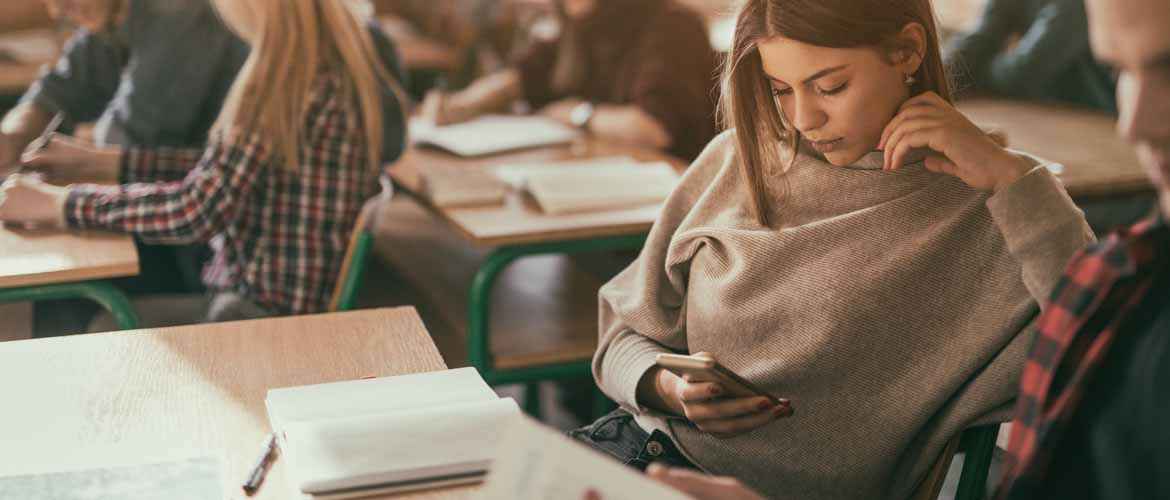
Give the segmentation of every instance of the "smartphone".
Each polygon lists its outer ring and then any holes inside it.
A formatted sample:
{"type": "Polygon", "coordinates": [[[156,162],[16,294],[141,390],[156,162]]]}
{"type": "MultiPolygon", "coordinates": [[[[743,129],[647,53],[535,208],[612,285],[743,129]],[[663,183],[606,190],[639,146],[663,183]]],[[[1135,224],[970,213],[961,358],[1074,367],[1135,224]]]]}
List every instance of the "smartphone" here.
{"type": "Polygon", "coordinates": [[[659,353],[657,356],[656,365],[681,377],[686,376],[693,382],[716,382],[723,386],[727,396],[732,397],[755,397],[760,396],[768,398],[773,404],[780,404],[779,399],[757,387],[735,373],[719,364],[711,354],[702,352],[689,355],[659,353]]]}

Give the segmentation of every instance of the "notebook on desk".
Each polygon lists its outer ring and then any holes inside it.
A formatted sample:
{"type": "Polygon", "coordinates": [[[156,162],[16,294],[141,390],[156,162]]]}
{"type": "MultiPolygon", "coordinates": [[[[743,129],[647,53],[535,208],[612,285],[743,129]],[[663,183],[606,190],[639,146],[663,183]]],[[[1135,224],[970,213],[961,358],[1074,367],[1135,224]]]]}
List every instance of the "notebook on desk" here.
{"type": "Polygon", "coordinates": [[[423,119],[412,119],[410,126],[411,139],[415,144],[439,148],[460,156],[471,157],[493,154],[522,149],[569,144],[577,137],[577,131],[551,119],[539,116],[488,115],[466,122],[452,125],[436,126],[423,119]]]}
{"type": "Polygon", "coordinates": [[[472,367],[452,370],[270,390],[266,401],[270,422],[276,431],[292,488],[312,499],[337,500],[479,482],[486,473],[502,429],[521,412],[513,400],[498,397],[472,367]]]}
{"type": "Polygon", "coordinates": [[[585,161],[552,163],[541,165],[500,167],[496,173],[511,184],[520,186],[531,194],[543,212],[554,215],[624,209],[653,205],[663,202],[678,184],[680,177],[670,164],[664,162],[650,163],[640,163],[628,158],[617,157],[585,161]]]}
{"type": "Polygon", "coordinates": [[[504,203],[508,190],[508,186],[488,169],[479,167],[432,164],[422,164],[417,167],[422,183],[422,191],[435,207],[459,207],[497,205],[504,203]]]}

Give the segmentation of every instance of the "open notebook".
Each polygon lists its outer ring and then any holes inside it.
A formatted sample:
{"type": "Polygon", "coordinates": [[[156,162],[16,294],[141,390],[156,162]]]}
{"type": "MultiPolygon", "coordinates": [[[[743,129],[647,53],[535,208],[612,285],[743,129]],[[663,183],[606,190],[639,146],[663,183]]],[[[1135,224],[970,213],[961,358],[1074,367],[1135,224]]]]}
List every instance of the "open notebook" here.
{"type": "Polygon", "coordinates": [[[472,367],[452,370],[270,390],[266,402],[270,421],[281,443],[281,454],[294,489],[313,499],[338,500],[482,481],[486,473],[502,429],[521,412],[513,400],[499,398],[472,367]]]}
{"type": "Polygon", "coordinates": [[[559,214],[625,209],[662,203],[678,184],[680,177],[668,162],[639,163],[627,158],[618,157],[584,161],[567,162],[525,166],[515,165],[498,168],[497,174],[513,185],[520,185],[532,195],[544,213],[559,214]]]}
{"type": "Polygon", "coordinates": [[[513,418],[503,438],[487,481],[479,497],[486,499],[516,499],[541,500],[582,499],[587,491],[593,491],[606,500],[686,500],[688,496],[649,479],[635,470],[617,461],[527,417],[513,418]]]}
{"type": "Polygon", "coordinates": [[[537,116],[487,115],[459,124],[439,126],[421,119],[412,120],[410,126],[411,137],[415,144],[437,147],[460,156],[470,157],[486,155],[521,149],[558,145],[571,143],[577,136],[577,131],[549,118],[537,116]]]}
{"type": "Polygon", "coordinates": [[[420,164],[418,168],[422,183],[423,192],[435,207],[458,207],[500,205],[504,203],[508,192],[508,186],[487,168],[432,164],[420,164]]]}

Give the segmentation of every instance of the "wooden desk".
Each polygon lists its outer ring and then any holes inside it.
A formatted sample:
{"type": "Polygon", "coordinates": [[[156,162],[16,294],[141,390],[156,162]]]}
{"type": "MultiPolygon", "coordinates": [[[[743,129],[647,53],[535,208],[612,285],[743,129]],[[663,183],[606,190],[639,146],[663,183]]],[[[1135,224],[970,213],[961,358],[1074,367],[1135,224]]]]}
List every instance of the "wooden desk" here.
{"type": "Polygon", "coordinates": [[[137,318],[132,306],[122,292],[113,286],[98,280],[136,275],[139,271],[137,251],[133,241],[129,236],[94,233],[80,234],[68,231],[15,229],[0,225],[0,303],[6,303],[69,298],[86,298],[99,303],[115,317],[122,328],[133,328],[137,326],[137,318]]]}
{"type": "Polygon", "coordinates": [[[488,168],[500,165],[548,161],[558,161],[616,156],[628,156],[641,161],[666,161],[681,171],[688,166],[685,162],[660,152],[632,146],[589,140],[581,147],[562,147],[542,148],[477,158],[462,158],[439,151],[417,148],[410,149],[399,162],[390,167],[388,171],[395,184],[413,195],[470,242],[481,247],[521,245],[589,239],[611,236],[645,234],[657,217],[660,207],[654,206],[640,208],[576,214],[551,215],[541,212],[534,202],[521,193],[510,192],[505,204],[499,206],[440,208],[431,207],[421,195],[421,183],[416,164],[427,164],[469,168],[488,168]]]}
{"type": "Polygon", "coordinates": [[[1122,196],[1152,191],[1152,187],[1137,157],[1133,147],[1117,136],[1115,118],[1103,113],[1035,103],[994,99],[976,99],[960,102],[958,108],[976,123],[987,128],[999,129],[1006,133],[1009,146],[1064,165],[1065,171],[1060,177],[1073,197],[1078,199],[1122,196]]]}
{"type": "MultiPolygon", "coordinates": [[[[21,341],[0,344],[0,393],[5,397],[0,417],[0,475],[47,472],[64,469],[176,460],[196,456],[219,457],[225,499],[245,499],[239,484],[254,461],[259,443],[270,429],[263,400],[270,388],[439,370],[447,368],[412,308],[399,308],[21,341]]],[[[283,463],[277,459],[256,499],[297,498],[287,485],[283,463]]],[[[394,498],[446,499],[467,498],[473,486],[394,498]]]]}
{"type": "Polygon", "coordinates": [[[99,233],[79,234],[71,232],[54,230],[25,230],[0,226],[0,288],[9,288],[83,281],[136,275],[139,271],[137,254],[133,240],[128,236],[99,233]]]}
{"type": "MultiPolygon", "coordinates": [[[[551,161],[625,155],[643,161],[666,161],[683,170],[687,164],[662,153],[631,146],[590,140],[575,146],[545,148],[467,159],[432,150],[412,149],[388,171],[395,183],[451,229],[442,235],[422,226],[426,220],[414,225],[398,225],[404,231],[386,238],[385,246],[394,267],[442,309],[443,304],[454,304],[455,313],[466,311],[467,358],[491,384],[526,383],[565,377],[588,377],[590,356],[596,345],[596,290],[602,284],[555,257],[573,253],[640,249],[659,212],[659,206],[581,214],[546,215],[523,193],[511,192],[503,206],[463,208],[432,207],[420,193],[421,184],[415,165],[427,163],[472,169],[527,162],[551,161]],[[489,330],[493,288],[503,275],[505,285],[538,299],[526,305],[509,298],[498,298],[501,311],[520,315],[505,321],[510,338],[501,342],[511,353],[493,350],[489,330]],[[519,262],[513,280],[502,274],[515,260],[540,255],[545,267],[526,267],[519,262]],[[533,303],[548,309],[551,295],[557,302],[552,314],[530,311],[533,303]],[[534,277],[559,279],[559,284],[533,283],[534,277]],[[463,246],[448,244],[452,233],[462,240],[463,246]],[[469,290],[467,294],[451,294],[453,286],[469,290]],[[577,290],[591,290],[583,303],[577,290]],[[395,255],[411,254],[396,266],[395,255]],[[451,260],[456,258],[474,263],[469,267],[451,260]],[[407,244],[413,237],[427,244],[407,244]]],[[[536,404],[540,398],[528,397],[525,404],[536,404]]],[[[528,406],[529,413],[538,413],[538,407],[528,406]]]]}

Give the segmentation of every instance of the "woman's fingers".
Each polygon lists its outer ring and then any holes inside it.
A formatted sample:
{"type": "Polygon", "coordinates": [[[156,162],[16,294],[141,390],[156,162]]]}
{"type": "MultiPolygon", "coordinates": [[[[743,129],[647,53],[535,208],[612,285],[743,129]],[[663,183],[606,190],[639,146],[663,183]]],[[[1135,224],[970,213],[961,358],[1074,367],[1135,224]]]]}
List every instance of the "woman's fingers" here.
{"type": "Polygon", "coordinates": [[[887,163],[887,170],[894,170],[901,166],[912,149],[919,148],[930,147],[931,141],[935,136],[937,129],[931,128],[908,133],[901,137],[897,145],[893,146],[893,150],[887,150],[886,155],[890,159],[887,163]]]}
{"type": "Polygon", "coordinates": [[[778,419],[788,417],[793,414],[793,409],[788,406],[779,405],[767,410],[747,415],[729,418],[695,421],[696,427],[703,431],[707,432],[722,438],[731,437],[751,431],[778,419]]]}
{"type": "Polygon", "coordinates": [[[882,135],[879,141],[878,149],[885,149],[892,134],[896,132],[905,122],[927,118],[941,118],[945,116],[945,111],[933,105],[918,105],[907,108],[903,108],[887,125],[883,130],[882,135]]]}
{"type": "Polygon", "coordinates": [[[426,119],[428,119],[436,125],[443,125],[447,124],[444,106],[445,97],[442,92],[436,90],[432,90],[425,95],[421,105],[421,115],[426,119]]]}
{"type": "Polygon", "coordinates": [[[925,159],[925,166],[928,171],[957,176],[957,170],[956,165],[944,156],[936,153],[928,155],[925,159]]]}
{"type": "Polygon", "coordinates": [[[750,397],[745,398],[717,399],[693,403],[685,405],[686,411],[686,416],[689,420],[696,421],[731,418],[753,414],[769,410],[778,405],[773,404],[767,397],[750,397]]]}
{"type": "Polygon", "coordinates": [[[893,153],[901,141],[909,134],[936,127],[938,126],[938,121],[933,118],[920,118],[913,120],[904,122],[892,133],[884,144],[883,150],[884,169],[888,170],[895,169],[902,164],[891,162],[893,153]]]}
{"type": "Polygon", "coordinates": [[[718,397],[722,395],[724,390],[718,383],[710,382],[689,382],[684,379],[684,383],[680,384],[677,396],[678,399],[685,404],[693,402],[703,401],[718,397]]]}

